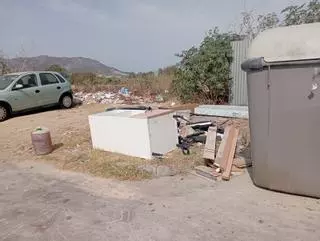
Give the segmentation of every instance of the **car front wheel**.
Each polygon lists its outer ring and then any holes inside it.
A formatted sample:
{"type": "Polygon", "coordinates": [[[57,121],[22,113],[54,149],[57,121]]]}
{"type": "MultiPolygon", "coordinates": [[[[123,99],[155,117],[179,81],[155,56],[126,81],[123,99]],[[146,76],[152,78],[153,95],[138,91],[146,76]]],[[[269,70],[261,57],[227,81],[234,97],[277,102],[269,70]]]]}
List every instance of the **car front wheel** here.
{"type": "Polygon", "coordinates": [[[60,103],[60,104],[62,108],[66,108],[67,109],[72,107],[73,101],[71,96],[70,95],[66,95],[62,97],[60,103]]]}
{"type": "Polygon", "coordinates": [[[6,107],[1,105],[0,106],[0,122],[1,122],[7,119],[8,117],[8,111],[6,107]]]}

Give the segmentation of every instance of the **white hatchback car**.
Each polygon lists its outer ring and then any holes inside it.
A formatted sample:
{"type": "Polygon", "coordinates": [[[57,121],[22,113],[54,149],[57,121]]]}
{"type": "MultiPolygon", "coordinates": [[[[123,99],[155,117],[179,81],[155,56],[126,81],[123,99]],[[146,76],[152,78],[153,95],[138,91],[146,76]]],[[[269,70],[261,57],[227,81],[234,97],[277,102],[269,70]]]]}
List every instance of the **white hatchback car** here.
{"type": "Polygon", "coordinates": [[[59,105],[64,108],[71,108],[73,103],[73,98],[71,84],[60,74],[56,72],[43,71],[14,73],[6,75],[0,76],[0,121],[3,121],[9,117],[12,113],[43,107],[55,105],[59,105]]]}

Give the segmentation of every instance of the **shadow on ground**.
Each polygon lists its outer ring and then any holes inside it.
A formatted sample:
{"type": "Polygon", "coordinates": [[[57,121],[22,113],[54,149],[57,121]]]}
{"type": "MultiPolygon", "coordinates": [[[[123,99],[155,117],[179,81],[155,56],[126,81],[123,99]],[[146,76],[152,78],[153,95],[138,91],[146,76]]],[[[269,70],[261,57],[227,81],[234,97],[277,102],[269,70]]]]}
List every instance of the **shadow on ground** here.
{"type": "Polygon", "coordinates": [[[25,116],[41,113],[45,112],[54,111],[60,109],[60,107],[58,106],[54,106],[52,107],[47,107],[39,108],[31,110],[21,111],[23,112],[14,113],[12,116],[12,118],[23,116],[25,116]]]}

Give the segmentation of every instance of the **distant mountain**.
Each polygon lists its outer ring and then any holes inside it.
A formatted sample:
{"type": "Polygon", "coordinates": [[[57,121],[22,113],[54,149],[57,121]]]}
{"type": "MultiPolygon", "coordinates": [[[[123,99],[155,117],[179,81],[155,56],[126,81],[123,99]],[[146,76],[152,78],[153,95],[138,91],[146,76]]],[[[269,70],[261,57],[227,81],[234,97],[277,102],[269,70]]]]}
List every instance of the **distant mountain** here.
{"type": "Polygon", "coordinates": [[[96,60],[88,58],[80,57],[55,57],[42,55],[35,57],[19,58],[15,58],[6,60],[7,64],[11,70],[17,71],[40,70],[45,70],[52,65],[60,65],[66,69],[70,72],[75,73],[84,73],[89,72],[106,75],[108,76],[113,75],[126,75],[126,73],[119,70],[115,68],[107,66],[100,62],[96,60]]]}

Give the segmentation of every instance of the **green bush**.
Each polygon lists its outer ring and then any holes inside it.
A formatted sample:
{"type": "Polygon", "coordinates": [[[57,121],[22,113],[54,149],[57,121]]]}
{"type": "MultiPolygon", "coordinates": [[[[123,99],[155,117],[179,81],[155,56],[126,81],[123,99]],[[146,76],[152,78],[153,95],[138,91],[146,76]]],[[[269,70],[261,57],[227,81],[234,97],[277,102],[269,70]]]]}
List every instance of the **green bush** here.
{"type": "Polygon", "coordinates": [[[222,103],[228,101],[230,78],[230,68],[232,61],[232,52],[231,39],[229,34],[221,34],[216,27],[214,30],[209,32],[198,48],[194,47],[181,53],[178,56],[181,60],[175,73],[175,77],[172,86],[174,91],[181,101],[186,102],[222,103]]]}
{"type": "Polygon", "coordinates": [[[69,78],[69,74],[67,70],[63,67],[59,65],[55,64],[54,64],[50,66],[45,70],[50,71],[52,71],[60,73],[60,74],[66,78],[69,78]]]}

